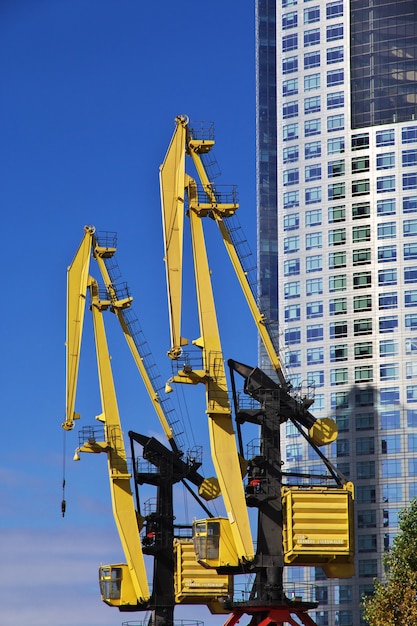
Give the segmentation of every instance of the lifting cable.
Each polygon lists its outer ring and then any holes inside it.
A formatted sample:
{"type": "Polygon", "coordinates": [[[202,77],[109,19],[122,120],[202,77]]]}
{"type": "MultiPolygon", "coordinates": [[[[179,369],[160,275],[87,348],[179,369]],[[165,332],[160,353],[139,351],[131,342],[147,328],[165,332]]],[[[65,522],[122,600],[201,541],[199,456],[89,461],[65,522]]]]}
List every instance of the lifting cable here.
{"type": "Polygon", "coordinates": [[[65,438],[66,433],[64,431],[63,434],[63,462],[62,485],[62,494],[61,509],[62,517],[65,517],[66,507],[65,491],[66,481],[65,473],[66,471],[66,436],[65,438]]]}

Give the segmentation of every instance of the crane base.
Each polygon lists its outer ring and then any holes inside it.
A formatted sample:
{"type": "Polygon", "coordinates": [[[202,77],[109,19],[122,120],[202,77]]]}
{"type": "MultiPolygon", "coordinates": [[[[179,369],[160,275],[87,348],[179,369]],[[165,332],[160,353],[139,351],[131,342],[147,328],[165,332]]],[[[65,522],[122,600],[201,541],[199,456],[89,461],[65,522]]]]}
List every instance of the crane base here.
{"type": "Polygon", "coordinates": [[[247,626],[283,626],[288,624],[291,626],[317,626],[316,622],[308,615],[307,610],[318,606],[312,603],[294,603],[294,605],[284,604],[272,607],[270,605],[266,606],[245,606],[245,608],[235,608],[229,618],[224,624],[224,626],[235,626],[245,614],[251,618],[247,626]]]}

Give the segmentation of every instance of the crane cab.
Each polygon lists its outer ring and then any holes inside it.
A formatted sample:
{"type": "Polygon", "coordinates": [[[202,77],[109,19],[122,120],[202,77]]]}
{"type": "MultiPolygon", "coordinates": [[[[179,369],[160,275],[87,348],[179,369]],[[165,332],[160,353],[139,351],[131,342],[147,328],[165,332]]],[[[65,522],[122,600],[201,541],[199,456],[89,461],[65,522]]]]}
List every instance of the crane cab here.
{"type": "Polygon", "coordinates": [[[101,598],[103,602],[110,606],[116,607],[137,606],[138,602],[133,585],[129,570],[127,564],[115,564],[113,565],[104,565],[99,568],[99,579],[101,598]]]}
{"type": "Polygon", "coordinates": [[[206,568],[225,568],[236,567],[239,565],[239,561],[232,534],[231,526],[228,518],[213,518],[198,520],[193,523],[193,538],[194,548],[198,562],[206,568]]]}

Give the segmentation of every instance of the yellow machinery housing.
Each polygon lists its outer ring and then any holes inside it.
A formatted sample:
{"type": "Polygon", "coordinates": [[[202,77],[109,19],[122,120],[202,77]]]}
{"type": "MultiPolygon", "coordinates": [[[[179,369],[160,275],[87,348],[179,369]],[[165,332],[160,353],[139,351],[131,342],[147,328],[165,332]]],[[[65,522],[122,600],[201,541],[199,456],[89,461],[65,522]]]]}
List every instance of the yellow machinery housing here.
{"type": "Polygon", "coordinates": [[[352,576],[354,572],[353,501],[353,483],[346,483],[343,489],[324,487],[282,487],[283,516],[283,535],[284,563],[294,565],[321,566],[328,578],[336,577],[345,578],[352,576]]]}
{"type": "Polygon", "coordinates": [[[233,597],[233,576],[219,574],[212,570],[208,569],[197,561],[194,549],[193,541],[189,539],[175,539],[174,543],[175,565],[176,563],[174,580],[175,594],[175,602],[181,604],[195,604],[206,605],[212,614],[229,613],[230,609],[224,609],[224,601],[233,597]]]}
{"type": "Polygon", "coordinates": [[[99,567],[99,581],[101,597],[102,601],[113,607],[131,607],[137,604],[137,599],[136,594],[130,573],[129,568],[127,564],[112,564],[99,567]]]}
{"type": "Polygon", "coordinates": [[[198,520],[193,523],[193,537],[195,554],[198,562],[207,568],[224,568],[237,567],[239,564],[239,560],[233,537],[231,526],[228,518],[222,518],[221,517],[198,520]]]}

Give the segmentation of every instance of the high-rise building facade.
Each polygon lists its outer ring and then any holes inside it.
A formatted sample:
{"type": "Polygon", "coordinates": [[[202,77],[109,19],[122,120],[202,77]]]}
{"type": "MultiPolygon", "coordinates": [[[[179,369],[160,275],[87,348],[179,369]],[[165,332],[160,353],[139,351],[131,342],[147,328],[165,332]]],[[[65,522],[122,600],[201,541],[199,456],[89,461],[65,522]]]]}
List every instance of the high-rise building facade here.
{"type": "MultiPolygon", "coordinates": [[[[321,603],[312,616],[320,626],[361,626],[359,605],[363,594],[372,592],[374,576],[383,577],[382,557],[398,530],[398,513],[417,493],[417,1],[410,0],[257,0],[257,143],[259,287],[264,306],[281,327],[287,372],[294,388],[306,384],[314,390],[315,401],[311,411],[318,417],[332,416],[338,424],[339,437],[326,453],[355,486],[356,575],[351,579],[326,580],[320,568],[286,567],[287,579],[295,584],[309,583],[313,598],[321,603]]],[[[319,461],[297,432],[288,427],[281,451],[286,468],[318,470],[319,461]]],[[[269,368],[261,351],[261,367],[269,368]]]]}

